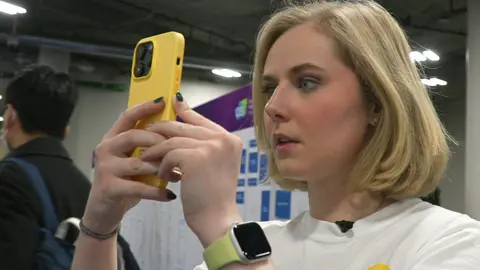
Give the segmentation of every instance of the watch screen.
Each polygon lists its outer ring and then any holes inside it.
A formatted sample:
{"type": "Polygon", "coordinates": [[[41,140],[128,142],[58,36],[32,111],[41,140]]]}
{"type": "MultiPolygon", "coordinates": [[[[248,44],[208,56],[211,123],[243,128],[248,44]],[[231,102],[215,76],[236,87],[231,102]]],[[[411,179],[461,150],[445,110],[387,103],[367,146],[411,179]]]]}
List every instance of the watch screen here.
{"type": "Polygon", "coordinates": [[[233,231],[241,250],[243,251],[245,257],[249,260],[254,260],[269,256],[271,253],[271,248],[263,230],[260,225],[254,222],[249,223],[244,223],[233,227],[233,231]]]}

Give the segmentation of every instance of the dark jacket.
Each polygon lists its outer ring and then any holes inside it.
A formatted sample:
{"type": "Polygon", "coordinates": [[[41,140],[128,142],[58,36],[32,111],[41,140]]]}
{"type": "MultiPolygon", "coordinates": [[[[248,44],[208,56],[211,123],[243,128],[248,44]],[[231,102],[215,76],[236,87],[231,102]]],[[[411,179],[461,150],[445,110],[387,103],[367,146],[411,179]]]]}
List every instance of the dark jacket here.
{"type": "MultiPolygon", "coordinates": [[[[41,203],[34,189],[30,184],[25,173],[15,165],[10,163],[0,163],[0,269],[11,270],[32,270],[34,256],[38,243],[37,232],[42,223],[42,212],[41,203]]],[[[36,166],[44,180],[49,191],[58,217],[60,221],[70,217],[82,218],[90,190],[91,184],[87,177],[75,166],[61,142],[55,138],[44,137],[33,140],[19,147],[6,156],[20,158],[36,166]]]]}

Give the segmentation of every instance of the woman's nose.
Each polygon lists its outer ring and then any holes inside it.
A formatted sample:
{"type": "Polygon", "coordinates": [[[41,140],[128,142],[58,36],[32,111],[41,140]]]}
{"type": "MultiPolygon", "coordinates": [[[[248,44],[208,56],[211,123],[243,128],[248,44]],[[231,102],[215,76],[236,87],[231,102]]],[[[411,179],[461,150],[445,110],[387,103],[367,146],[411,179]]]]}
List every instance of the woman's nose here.
{"type": "Polygon", "coordinates": [[[287,115],[288,117],[288,100],[284,100],[287,98],[286,97],[279,88],[277,89],[271,97],[267,103],[265,107],[265,114],[275,122],[282,122],[288,120],[287,115]]]}

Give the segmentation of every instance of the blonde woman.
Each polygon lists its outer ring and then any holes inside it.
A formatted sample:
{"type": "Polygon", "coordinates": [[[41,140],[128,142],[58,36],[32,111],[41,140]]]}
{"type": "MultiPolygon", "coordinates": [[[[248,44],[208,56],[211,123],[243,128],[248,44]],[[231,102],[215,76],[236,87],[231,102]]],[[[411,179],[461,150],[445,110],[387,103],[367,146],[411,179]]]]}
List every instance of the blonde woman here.
{"type": "Polygon", "coordinates": [[[206,249],[204,255],[206,262],[195,269],[262,269],[315,269],[473,270],[480,266],[480,224],[467,216],[434,206],[416,198],[432,192],[440,181],[449,157],[448,135],[438,118],[427,91],[420,81],[419,73],[409,57],[410,48],[403,31],[389,13],[373,1],[332,2],[328,1],[288,7],[272,16],[261,29],[257,41],[253,86],[256,134],[260,146],[270,157],[270,176],[282,187],[307,191],[309,198],[310,209],[289,222],[272,221],[259,224],[242,222],[235,203],[236,180],[240,162],[241,145],[238,138],[189,109],[180,95],[175,102],[176,111],[187,123],[169,122],[153,124],[148,131],[130,130],[136,121],[147,115],[161,110],[163,102],[146,104],[126,112],[103,140],[97,150],[98,165],[89,204],[83,220],[83,233],[79,240],[74,269],[115,269],[115,232],[125,212],[140,199],[168,200],[176,197],[172,193],[160,191],[128,180],[130,174],[157,173],[174,181],[179,180],[179,175],[170,172],[177,166],[181,171],[181,197],[186,221],[206,249]],[[149,146],[140,160],[126,158],[126,154],[135,146],[149,146]],[[160,167],[153,165],[162,158],[160,167]]]}

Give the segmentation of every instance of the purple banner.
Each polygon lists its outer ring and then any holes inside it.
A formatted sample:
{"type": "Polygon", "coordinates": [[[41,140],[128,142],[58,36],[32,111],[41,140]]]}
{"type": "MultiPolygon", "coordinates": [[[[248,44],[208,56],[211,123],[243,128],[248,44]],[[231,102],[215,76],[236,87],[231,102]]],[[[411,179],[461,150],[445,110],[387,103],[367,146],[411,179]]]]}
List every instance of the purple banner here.
{"type": "Polygon", "coordinates": [[[248,85],[237,90],[206,103],[195,108],[194,110],[216,123],[220,125],[230,132],[234,132],[243,129],[253,127],[253,114],[252,91],[251,85],[248,85]]]}

